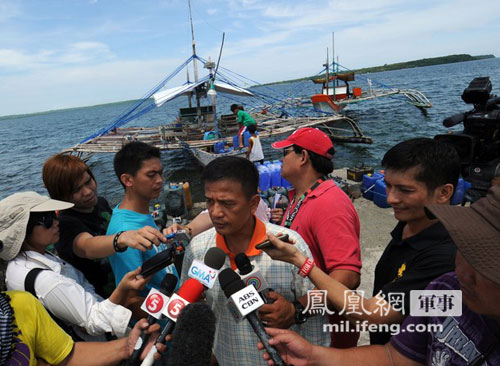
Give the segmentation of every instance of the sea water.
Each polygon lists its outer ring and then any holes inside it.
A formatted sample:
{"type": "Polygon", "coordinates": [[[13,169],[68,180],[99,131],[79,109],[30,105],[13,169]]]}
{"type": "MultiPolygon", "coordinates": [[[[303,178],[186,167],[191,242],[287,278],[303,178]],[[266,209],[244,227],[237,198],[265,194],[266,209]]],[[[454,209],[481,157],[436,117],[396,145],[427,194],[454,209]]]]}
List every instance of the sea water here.
{"type": "MultiPolygon", "coordinates": [[[[404,96],[382,98],[349,106],[347,115],[357,121],[365,135],[373,138],[374,145],[348,144],[335,144],[336,152],[334,160],[336,168],[351,166],[361,163],[377,168],[384,153],[397,142],[419,136],[431,137],[447,131],[442,125],[442,120],[450,115],[473,109],[461,100],[461,94],[474,77],[490,76],[493,86],[492,94],[500,95],[500,59],[491,59],[359,75],[351,85],[368,89],[365,78],[403,89],[417,89],[424,93],[434,106],[424,112],[404,101],[404,96]]],[[[94,132],[110,123],[129,108],[135,102],[123,102],[113,104],[46,112],[37,114],[0,117],[0,171],[2,175],[0,182],[0,199],[18,191],[33,190],[46,195],[41,178],[42,163],[50,156],[77,143],[94,132]]],[[[190,182],[192,189],[194,201],[202,199],[202,188],[199,182],[201,167],[188,151],[169,151],[162,154],[166,180],[190,182]]],[[[98,182],[99,193],[115,204],[119,201],[123,192],[113,171],[113,153],[94,155],[89,162],[98,182]]],[[[271,86],[262,86],[255,89],[263,94],[279,98],[288,97],[309,96],[320,91],[310,80],[271,86]]],[[[179,109],[185,102],[182,97],[126,126],[154,126],[170,122],[176,118],[179,109]]],[[[280,159],[281,151],[272,150],[269,144],[282,136],[262,140],[265,160],[280,159]]],[[[230,114],[229,107],[235,100],[218,97],[220,113],[230,114]]],[[[241,100],[247,108],[252,102],[248,100],[241,100]]],[[[461,125],[453,129],[461,130],[461,125]]],[[[138,96],[144,91],[138,90],[138,96]]]]}

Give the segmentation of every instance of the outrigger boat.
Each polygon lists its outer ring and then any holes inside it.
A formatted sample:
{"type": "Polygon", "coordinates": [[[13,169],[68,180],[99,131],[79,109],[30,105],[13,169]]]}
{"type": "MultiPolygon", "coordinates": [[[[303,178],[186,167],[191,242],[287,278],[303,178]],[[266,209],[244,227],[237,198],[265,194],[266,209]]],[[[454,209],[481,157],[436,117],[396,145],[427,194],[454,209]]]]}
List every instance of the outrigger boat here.
{"type": "Polygon", "coordinates": [[[231,75],[237,75],[239,79],[243,77],[217,65],[209,59],[205,60],[197,55],[191,18],[192,42],[192,54],[186,61],[128,110],[111,123],[64,152],[75,154],[86,160],[93,153],[111,153],[119,151],[123,145],[131,141],[142,141],[153,145],[162,150],[188,149],[203,165],[222,155],[234,155],[243,156],[245,151],[233,146],[234,136],[239,130],[235,115],[220,115],[217,110],[217,93],[244,98],[261,99],[261,106],[252,110],[257,123],[259,137],[264,138],[291,133],[297,128],[309,126],[321,128],[335,141],[358,143],[373,143],[372,139],[364,135],[355,121],[346,116],[319,113],[310,107],[306,108],[284,98],[282,102],[267,96],[257,88],[249,90],[239,86],[231,79],[231,75]],[[123,126],[150,111],[160,107],[181,96],[188,97],[189,105],[180,109],[178,118],[174,121],[154,127],[138,127],[124,128],[123,126]],[[192,62],[194,73],[194,81],[189,80],[183,85],[163,90],[168,82],[192,62]],[[208,71],[208,76],[198,78],[197,63],[201,62],[208,71]]]}
{"type": "Polygon", "coordinates": [[[355,81],[355,73],[335,62],[334,41],[334,33],[332,34],[333,48],[333,62],[330,64],[328,60],[328,51],[326,63],[323,66],[323,70],[319,72],[321,76],[312,79],[313,83],[322,85],[321,93],[314,95],[310,98],[315,109],[320,112],[327,113],[335,113],[340,112],[349,104],[361,102],[383,97],[398,95],[404,95],[409,103],[421,109],[431,108],[432,105],[425,95],[419,91],[414,89],[400,89],[377,83],[379,86],[375,88],[372,80],[367,78],[367,82],[370,88],[367,91],[358,86],[352,87],[348,83],[355,81]],[[344,69],[341,72],[340,68],[344,69]]]}
{"type": "Polygon", "coordinates": [[[354,72],[336,73],[332,75],[327,72],[325,77],[316,78],[312,80],[315,84],[322,84],[322,88],[321,93],[311,96],[311,100],[314,107],[317,111],[334,113],[342,111],[349,104],[362,102],[382,97],[394,96],[398,94],[403,95],[407,98],[409,103],[421,109],[431,108],[432,105],[425,95],[419,91],[414,89],[402,89],[386,87],[377,89],[373,87],[373,82],[368,78],[369,90],[365,91],[360,87],[350,87],[349,82],[355,80],[355,76],[354,72]]]}

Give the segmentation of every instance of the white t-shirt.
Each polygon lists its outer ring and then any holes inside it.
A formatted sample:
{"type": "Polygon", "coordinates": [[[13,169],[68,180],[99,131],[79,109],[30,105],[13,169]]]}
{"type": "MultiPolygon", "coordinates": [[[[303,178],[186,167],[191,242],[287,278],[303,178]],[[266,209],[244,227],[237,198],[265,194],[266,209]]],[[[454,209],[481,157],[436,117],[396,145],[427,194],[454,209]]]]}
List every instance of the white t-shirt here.
{"type": "Polygon", "coordinates": [[[252,149],[249,155],[249,160],[253,162],[258,161],[264,160],[264,156],[259,136],[255,136],[255,137],[251,136],[249,140],[253,142],[252,149]]]}

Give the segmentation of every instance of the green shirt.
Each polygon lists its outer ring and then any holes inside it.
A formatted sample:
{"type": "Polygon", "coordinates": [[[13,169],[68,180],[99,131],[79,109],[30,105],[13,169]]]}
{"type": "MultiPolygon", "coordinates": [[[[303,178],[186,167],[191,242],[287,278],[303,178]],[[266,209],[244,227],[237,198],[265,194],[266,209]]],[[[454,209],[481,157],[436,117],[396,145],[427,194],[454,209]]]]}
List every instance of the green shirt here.
{"type": "Polygon", "coordinates": [[[242,123],[244,126],[248,126],[254,124],[255,126],[256,122],[247,112],[240,110],[237,113],[237,119],[238,123],[242,123]]]}

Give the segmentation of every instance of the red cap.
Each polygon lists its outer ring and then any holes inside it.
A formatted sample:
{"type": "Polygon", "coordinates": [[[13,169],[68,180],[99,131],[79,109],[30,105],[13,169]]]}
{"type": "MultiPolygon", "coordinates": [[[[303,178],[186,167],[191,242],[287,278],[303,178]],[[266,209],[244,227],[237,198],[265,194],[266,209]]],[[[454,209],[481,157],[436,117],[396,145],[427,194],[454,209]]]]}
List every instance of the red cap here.
{"type": "Polygon", "coordinates": [[[294,132],[285,140],[275,142],[271,145],[275,149],[283,149],[295,145],[329,159],[333,159],[333,155],[328,153],[329,150],[333,148],[333,144],[328,135],[316,128],[308,127],[298,129],[294,132]]]}

